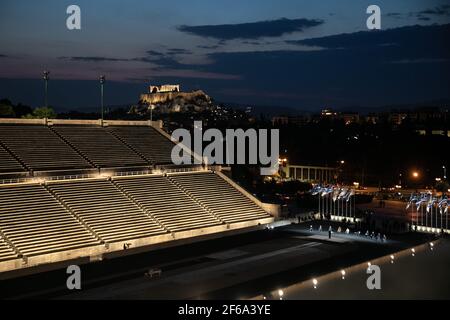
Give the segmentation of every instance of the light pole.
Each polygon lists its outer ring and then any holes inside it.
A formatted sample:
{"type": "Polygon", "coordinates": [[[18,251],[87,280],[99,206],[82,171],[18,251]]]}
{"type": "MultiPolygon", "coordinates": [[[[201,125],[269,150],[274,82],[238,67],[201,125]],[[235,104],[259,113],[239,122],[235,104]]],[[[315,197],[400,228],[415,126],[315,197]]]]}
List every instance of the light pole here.
{"type": "Polygon", "coordinates": [[[43,72],[44,86],[45,90],[44,99],[44,106],[47,107],[48,107],[48,84],[49,76],[50,72],[46,70],[46,71],[43,72]]]}
{"type": "Polygon", "coordinates": [[[417,190],[419,186],[420,175],[419,171],[413,171],[411,174],[411,175],[414,185],[414,186],[417,190]]]}
{"type": "Polygon", "coordinates": [[[100,76],[100,80],[101,98],[101,120],[103,124],[104,118],[104,84],[106,80],[104,75],[102,75],[100,76]]]}

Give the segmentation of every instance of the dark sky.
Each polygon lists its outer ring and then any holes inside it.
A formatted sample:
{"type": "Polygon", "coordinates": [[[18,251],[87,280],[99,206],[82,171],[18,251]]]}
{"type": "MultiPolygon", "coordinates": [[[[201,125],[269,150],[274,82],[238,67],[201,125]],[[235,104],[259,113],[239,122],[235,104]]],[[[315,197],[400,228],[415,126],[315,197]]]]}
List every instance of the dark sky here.
{"type": "Polygon", "coordinates": [[[450,77],[450,5],[445,1],[406,0],[386,1],[342,0],[338,1],[260,0],[249,1],[225,0],[122,1],[2,0],[0,4],[0,96],[35,106],[43,105],[43,91],[42,70],[51,70],[49,103],[60,109],[85,109],[99,105],[98,76],[103,73],[107,76],[106,103],[112,105],[135,103],[148,84],[179,83],[186,90],[201,88],[219,101],[264,105],[287,106],[303,110],[316,110],[326,107],[372,107],[423,102],[449,99],[450,77]],[[366,9],[372,3],[382,8],[381,31],[368,31],[366,27],[366,9]],[[81,7],[81,30],[70,31],[66,27],[66,9],[72,3],[81,7]]]}

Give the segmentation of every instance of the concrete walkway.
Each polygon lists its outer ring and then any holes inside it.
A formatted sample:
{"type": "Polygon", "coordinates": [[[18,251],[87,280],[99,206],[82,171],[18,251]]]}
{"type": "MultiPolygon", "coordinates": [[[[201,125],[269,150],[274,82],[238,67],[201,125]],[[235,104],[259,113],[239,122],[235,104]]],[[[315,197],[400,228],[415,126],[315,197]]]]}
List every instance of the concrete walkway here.
{"type": "Polygon", "coordinates": [[[227,253],[221,252],[208,256],[219,259],[214,264],[207,263],[170,272],[163,273],[161,278],[154,280],[143,278],[118,283],[100,288],[80,292],[63,298],[72,299],[182,299],[199,297],[213,291],[229,287],[247,281],[257,279],[272,274],[294,268],[314,262],[339,254],[350,251],[351,247],[314,242],[308,242],[298,239],[294,239],[297,244],[286,248],[278,248],[265,253],[247,254],[253,251],[260,251],[271,246],[280,247],[275,243],[263,243],[256,245],[244,246],[227,253]]]}

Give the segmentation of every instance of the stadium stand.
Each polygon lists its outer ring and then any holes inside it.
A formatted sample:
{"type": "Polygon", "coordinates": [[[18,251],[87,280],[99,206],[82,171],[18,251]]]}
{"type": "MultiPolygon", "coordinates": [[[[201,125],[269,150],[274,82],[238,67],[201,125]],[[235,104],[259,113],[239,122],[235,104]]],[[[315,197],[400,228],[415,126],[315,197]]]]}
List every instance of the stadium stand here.
{"type": "Polygon", "coordinates": [[[0,145],[0,173],[19,172],[21,172],[26,171],[25,170],[19,162],[12,156],[0,145]]]}
{"type": "Polygon", "coordinates": [[[22,185],[21,184],[5,187],[0,187],[0,230],[21,254],[26,257],[36,255],[90,246],[100,243],[84,227],[51,196],[44,187],[38,184],[32,184],[22,185]]]}
{"type": "Polygon", "coordinates": [[[143,159],[106,130],[100,127],[78,126],[54,126],[53,130],[58,134],[76,150],[86,158],[90,160],[96,167],[114,167],[137,166],[143,166],[148,165],[147,161],[143,159]]]}
{"type": "Polygon", "coordinates": [[[162,176],[147,176],[134,178],[118,179],[113,182],[134,200],[137,204],[161,223],[171,232],[211,226],[223,223],[211,213],[207,211],[203,208],[191,198],[180,190],[166,178],[162,176]]]}
{"type": "Polygon", "coordinates": [[[153,164],[167,164],[172,163],[171,156],[171,151],[174,145],[171,141],[164,137],[153,128],[148,126],[115,126],[111,127],[108,127],[108,130],[149,162],[153,164]]]}
{"type": "Polygon", "coordinates": [[[165,135],[152,126],[158,124],[147,122],[117,121],[105,123],[94,120],[20,119],[0,119],[0,280],[3,272],[89,257],[88,261],[130,254],[121,252],[132,247],[140,250],[181,244],[239,232],[260,229],[275,219],[260,207],[260,203],[223,176],[209,171],[198,172],[198,166],[173,166],[170,156],[174,143],[165,135]]]}
{"type": "Polygon", "coordinates": [[[120,241],[124,241],[141,237],[148,237],[166,232],[156,221],[146,214],[114,186],[110,181],[104,180],[83,180],[85,181],[69,182],[49,183],[48,188],[56,197],[103,241],[109,243],[120,241]]]}
{"type": "Polygon", "coordinates": [[[17,258],[17,255],[11,247],[0,237],[0,261],[3,261],[17,258]]]}
{"type": "Polygon", "coordinates": [[[227,223],[266,218],[271,217],[251,200],[216,174],[208,172],[206,173],[197,173],[174,175],[168,177],[177,184],[200,203],[227,223]]]}
{"type": "Polygon", "coordinates": [[[0,128],[0,142],[24,164],[29,170],[38,171],[53,170],[91,168],[90,164],[83,159],[46,126],[22,125],[17,126],[3,125],[0,128]]]}

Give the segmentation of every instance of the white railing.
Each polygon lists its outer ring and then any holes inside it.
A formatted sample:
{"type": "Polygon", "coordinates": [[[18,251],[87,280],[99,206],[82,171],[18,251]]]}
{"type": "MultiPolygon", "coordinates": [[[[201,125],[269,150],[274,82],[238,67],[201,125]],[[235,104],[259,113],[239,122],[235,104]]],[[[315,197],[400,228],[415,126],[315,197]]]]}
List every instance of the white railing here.
{"type": "Polygon", "coordinates": [[[201,166],[197,166],[195,167],[174,168],[167,168],[160,171],[167,173],[174,173],[187,172],[191,172],[204,171],[205,169],[201,166]]]}
{"type": "Polygon", "coordinates": [[[145,170],[143,171],[131,171],[117,172],[112,176],[128,176],[145,175],[150,174],[153,172],[149,170],[145,170]]]}
{"type": "Polygon", "coordinates": [[[8,179],[0,179],[0,184],[9,184],[20,183],[24,183],[33,181],[33,178],[12,178],[8,179]]]}
{"type": "Polygon", "coordinates": [[[49,181],[70,180],[77,179],[82,179],[95,178],[100,176],[97,174],[77,174],[75,175],[67,175],[55,176],[45,177],[44,180],[49,181]]]}
{"type": "Polygon", "coordinates": [[[121,171],[108,174],[100,174],[96,173],[92,174],[78,174],[64,175],[46,176],[38,177],[18,178],[0,179],[0,185],[5,184],[28,183],[42,183],[46,181],[54,181],[71,180],[80,179],[103,178],[116,176],[120,177],[127,176],[133,176],[155,174],[173,173],[194,172],[206,170],[201,166],[197,166],[195,167],[173,168],[158,168],[151,170],[125,171],[121,171]]]}

